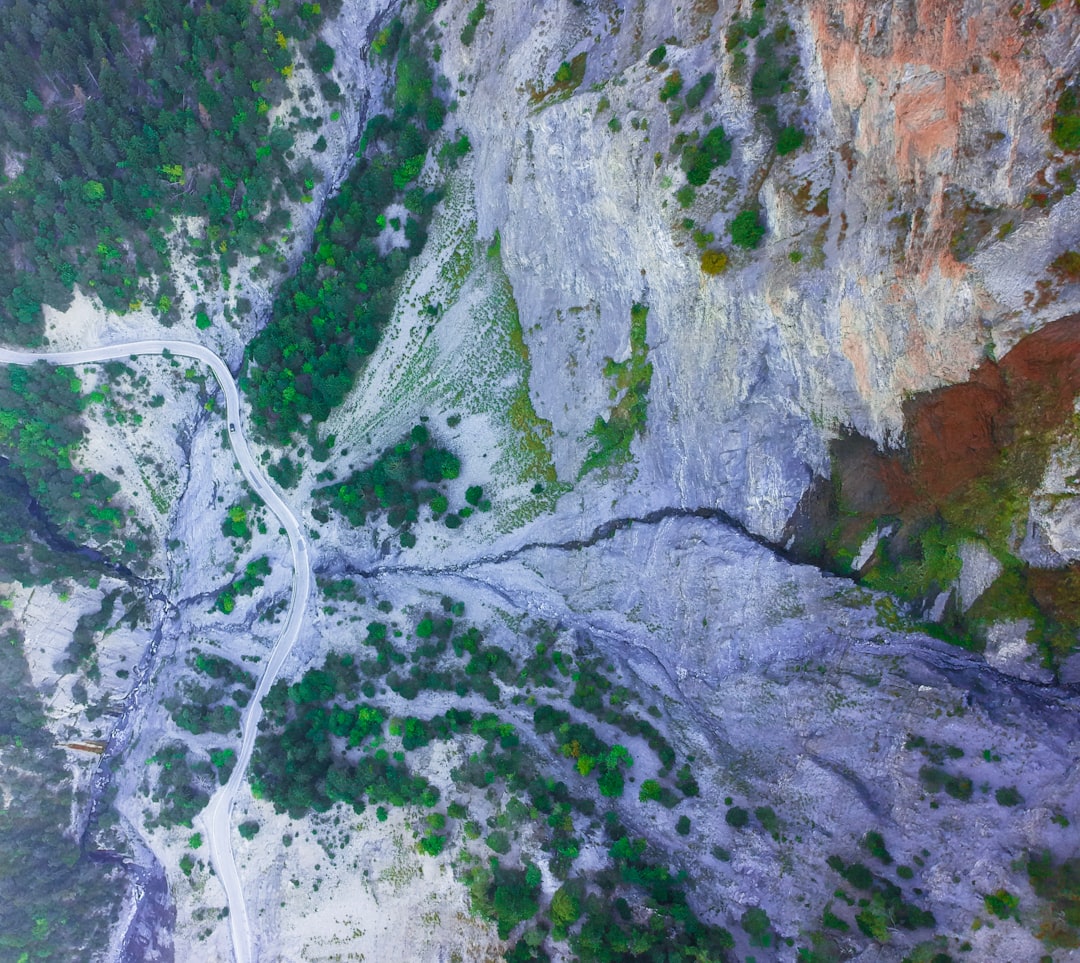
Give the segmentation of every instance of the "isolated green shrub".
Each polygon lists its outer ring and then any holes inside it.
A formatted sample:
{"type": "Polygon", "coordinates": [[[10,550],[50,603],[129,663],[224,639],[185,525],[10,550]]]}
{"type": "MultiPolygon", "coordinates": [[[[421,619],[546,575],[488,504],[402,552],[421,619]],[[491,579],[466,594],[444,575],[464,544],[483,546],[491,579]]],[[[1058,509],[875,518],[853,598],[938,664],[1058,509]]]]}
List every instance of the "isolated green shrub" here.
{"type": "Polygon", "coordinates": [[[683,84],[683,80],[681,74],[678,70],[672,70],[668,75],[661,87],[659,94],[659,98],[661,102],[666,102],[677,95],[681,91],[683,84]]]}
{"type": "Polygon", "coordinates": [[[710,71],[701,77],[688,89],[685,97],[688,108],[695,109],[700,105],[705,95],[712,86],[715,80],[715,73],[710,71]]]}
{"type": "Polygon", "coordinates": [[[984,897],[984,904],[987,910],[1002,919],[1008,919],[1015,911],[1019,904],[1019,898],[1003,888],[984,897]]]}
{"type": "Polygon", "coordinates": [[[463,45],[470,46],[474,39],[477,27],[480,22],[486,14],[486,6],[482,0],[470,11],[467,17],[466,23],[460,34],[460,39],[463,45]]]}
{"type": "Polygon", "coordinates": [[[892,863],[892,858],[886,847],[883,835],[876,831],[868,831],[864,836],[861,842],[862,847],[882,862],[887,865],[892,863]]]}
{"type": "Polygon", "coordinates": [[[318,72],[327,73],[333,68],[335,60],[335,52],[333,48],[322,40],[318,39],[315,43],[310,58],[311,67],[318,72]]]}
{"type": "Polygon", "coordinates": [[[757,247],[765,233],[765,228],[760,222],[756,211],[744,210],[737,215],[729,224],[729,229],[734,245],[748,249],[752,249],[757,247]]]}
{"type": "Polygon", "coordinates": [[[702,254],[700,263],[703,273],[714,276],[722,273],[727,269],[729,261],[728,256],[724,252],[713,250],[707,250],[702,254]]]}
{"type": "Polygon", "coordinates": [[[1015,786],[998,788],[995,792],[995,799],[998,804],[1005,807],[1011,807],[1019,805],[1023,802],[1023,798],[1015,786]]]}
{"type": "Polygon", "coordinates": [[[732,145],[722,126],[717,126],[708,132],[697,145],[689,145],[684,148],[680,161],[680,166],[686,174],[688,183],[697,186],[705,185],[716,168],[727,163],[731,157],[732,145]]]}
{"type": "Polygon", "coordinates": [[[724,817],[727,824],[735,828],[742,828],[746,826],[749,820],[749,812],[744,808],[737,806],[731,806],[724,817]]]}
{"type": "Polygon", "coordinates": [[[427,855],[434,857],[438,856],[443,851],[447,838],[443,835],[433,834],[423,837],[419,842],[418,847],[421,852],[427,855]]]}
{"type": "Polygon", "coordinates": [[[750,938],[751,946],[767,947],[772,943],[771,921],[766,911],[758,907],[750,907],[741,915],[740,922],[743,928],[750,938]]]}
{"type": "Polygon", "coordinates": [[[654,779],[647,779],[641,785],[638,798],[640,802],[651,801],[656,801],[660,799],[662,794],[662,788],[660,783],[654,779]]]}
{"type": "Polygon", "coordinates": [[[777,140],[777,153],[782,156],[789,154],[799,149],[805,141],[805,133],[801,130],[792,126],[787,126],[780,131],[777,140]]]}

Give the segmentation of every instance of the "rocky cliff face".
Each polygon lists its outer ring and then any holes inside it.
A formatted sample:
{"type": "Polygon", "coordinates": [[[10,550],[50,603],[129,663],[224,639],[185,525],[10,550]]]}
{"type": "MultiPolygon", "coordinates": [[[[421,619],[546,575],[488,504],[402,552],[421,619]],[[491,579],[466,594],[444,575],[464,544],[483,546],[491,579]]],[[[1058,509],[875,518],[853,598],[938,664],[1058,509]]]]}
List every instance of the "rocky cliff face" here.
{"type": "Polygon", "coordinates": [[[1014,15],[1004,4],[822,4],[765,10],[766,32],[786,22],[795,34],[782,56],[799,59],[774,102],[784,124],[796,124],[810,135],[802,151],[776,157],[765,102],[752,91],[755,59],[739,68],[725,41],[733,22],[752,13],[731,4],[589,6],[566,2],[524,17],[519,9],[493,10],[466,49],[446,30],[443,64],[458,85],[461,107],[455,116],[474,141],[477,224],[482,238],[499,231],[533,361],[532,385],[539,414],[552,420],[559,473],[574,474],[583,460],[581,438],[607,409],[604,358],[626,356],[629,309],[636,300],[650,305],[648,338],[654,371],[648,432],[637,446],[642,499],[674,498],[684,505],[722,504],[762,532],[776,537],[813,474],[826,472],[825,443],[838,425],[851,425],[878,441],[900,441],[904,395],[961,379],[988,352],[1002,352],[1024,332],[1076,308],[1077,290],[1068,286],[1034,304],[1051,262],[1072,240],[1076,196],[1033,202],[1067,161],[1052,151],[1046,134],[1059,89],[1075,68],[1076,13],[1065,5],[1014,15]],[[733,156],[685,211],[672,194],[685,178],[670,150],[677,136],[720,122],[733,140],[733,156]],[[687,87],[708,71],[717,75],[699,108],[676,120],[658,92],[672,69],[680,71],[687,87]],[[745,207],[759,208],[767,230],[761,248],[744,256],[726,238],[728,222],[745,207]],[[561,61],[587,54],[584,82],[571,97],[537,99],[528,92],[546,87],[561,61]],[[714,278],[701,273],[686,214],[733,258],[727,272],[714,278]],[[667,39],[667,59],[660,70],[647,66],[647,54],[667,39]]]}

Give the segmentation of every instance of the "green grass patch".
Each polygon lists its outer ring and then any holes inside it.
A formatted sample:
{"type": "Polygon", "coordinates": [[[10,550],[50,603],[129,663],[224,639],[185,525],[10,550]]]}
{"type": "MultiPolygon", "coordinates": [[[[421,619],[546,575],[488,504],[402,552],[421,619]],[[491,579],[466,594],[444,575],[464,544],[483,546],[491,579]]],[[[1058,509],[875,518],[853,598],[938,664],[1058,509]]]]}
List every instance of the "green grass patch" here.
{"type": "Polygon", "coordinates": [[[629,460],[631,441],[644,430],[647,418],[648,394],[653,371],[652,364],[647,360],[648,350],[646,335],[648,306],[636,303],[631,310],[630,338],[631,356],[621,363],[607,358],[604,375],[614,382],[614,389],[617,393],[617,403],[610,409],[607,419],[598,416],[590,433],[595,442],[579,471],[579,478],[596,468],[606,468],[629,460]]]}

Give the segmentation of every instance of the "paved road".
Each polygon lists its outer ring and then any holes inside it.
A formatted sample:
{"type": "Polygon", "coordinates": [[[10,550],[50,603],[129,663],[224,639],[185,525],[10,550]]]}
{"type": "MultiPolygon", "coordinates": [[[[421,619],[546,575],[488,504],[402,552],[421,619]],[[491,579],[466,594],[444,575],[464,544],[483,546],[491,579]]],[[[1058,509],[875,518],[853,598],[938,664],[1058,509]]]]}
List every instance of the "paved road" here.
{"type": "Polygon", "coordinates": [[[222,359],[210,349],[194,342],[167,340],[147,340],[81,350],[39,353],[23,352],[0,348],[0,364],[30,365],[40,360],[66,365],[125,360],[135,355],[162,355],[166,350],[177,356],[198,360],[210,367],[225,395],[228,421],[235,429],[229,431],[229,437],[242,473],[286,531],[291,547],[294,573],[292,597],[286,623],[266,662],[255,692],[242,719],[242,739],[235,767],[227,784],[217,790],[201,817],[206,831],[213,867],[226,892],[231,933],[236,963],[249,963],[256,956],[241,885],[232,849],[231,814],[236,795],[244,780],[262,711],[261,702],[273,683],[298,636],[308,601],[311,573],[307,544],[296,517],[261,470],[252,455],[243,431],[239,393],[230,371],[222,359]]]}

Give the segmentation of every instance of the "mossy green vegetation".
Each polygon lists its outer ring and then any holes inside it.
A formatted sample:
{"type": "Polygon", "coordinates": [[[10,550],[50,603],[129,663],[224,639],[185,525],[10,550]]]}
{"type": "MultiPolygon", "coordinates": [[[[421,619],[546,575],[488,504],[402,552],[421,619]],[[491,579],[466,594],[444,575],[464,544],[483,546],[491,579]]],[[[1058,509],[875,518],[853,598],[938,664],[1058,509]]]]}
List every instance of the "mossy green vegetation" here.
{"type": "Polygon", "coordinates": [[[612,391],[617,403],[609,410],[607,418],[597,417],[590,434],[595,441],[580,470],[579,478],[595,469],[612,467],[630,459],[630,444],[634,437],[642,433],[646,425],[649,391],[654,366],[648,361],[647,327],[648,305],[636,304],[631,307],[630,340],[630,357],[621,363],[607,358],[604,375],[613,381],[612,391]]]}
{"type": "Polygon", "coordinates": [[[1075,564],[1053,569],[1031,567],[1020,555],[1016,534],[1026,526],[1032,498],[1040,485],[1052,451],[1077,428],[1063,360],[1055,357],[1053,329],[1022,342],[1000,362],[983,362],[969,383],[911,399],[905,422],[913,452],[879,453],[865,440],[851,434],[833,443],[835,469],[828,512],[832,528],[816,548],[807,544],[807,553],[832,569],[850,573],[850,563],[868,535],[876,531],[886,533],[858,576],[864,584],[896,595],[896,627],[918,628],[965,648],[982,650],[993,623],[1027,621],[1027,640],[1037,646],[1044,666],[1054,672],[1076,647],[1080,626],[1080,570],[1075,564]],[[946,432],[972,432],[972,425],[992,417],[997,427],[990,444],[963,452],[974,460],[942,484],[937,427],[925,428],[919,413],[925,409],[946,426],[946,432]],[[962,610],[956,587],[964,551],[991,555],[1002,569],[990,586],[962,610]],[[923,614],[943,592],[947,597],[939,622],[922,623],[923,614]],[[1034,352],[1041,361],[1031,366],[1025,359],[1034,352]]]}
{"type": "Polygon", "coordinates": [[[1077,95],[1077,85],[1073,83],[1065,88],[1058,100],[1052,122],[1051,139],[1055,146],[1066,152],[1074,152],[1080,150],[1080,99],[1077,95]]]}
{"type": "Polygon", "coordinates": [[[540,89],[531,88],[530,101],[538,106],[533,109],[540,110],[569,98],[580,86],[584,79],[587,66],[587,52],[583,51],[576,55],[569,61],[563,61],[555,72],[550,85],[540,89]]]}
{"type": "MultiPolygon", "coordinates": [[[[1029,883],[1042,904],[1040,908],[1037,935],[1048,949],[1074,949],[1080,946],[1080,858],[1071,857],[1057,863],[1048,851],[1029,854],[1026,866],[1029,883]]],[[[1005,906],[1011,912],[1015,907],[1005,906]]]]}

